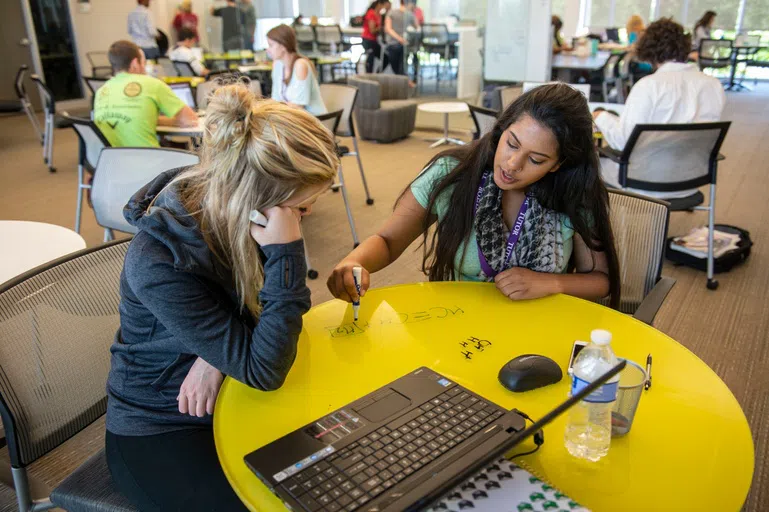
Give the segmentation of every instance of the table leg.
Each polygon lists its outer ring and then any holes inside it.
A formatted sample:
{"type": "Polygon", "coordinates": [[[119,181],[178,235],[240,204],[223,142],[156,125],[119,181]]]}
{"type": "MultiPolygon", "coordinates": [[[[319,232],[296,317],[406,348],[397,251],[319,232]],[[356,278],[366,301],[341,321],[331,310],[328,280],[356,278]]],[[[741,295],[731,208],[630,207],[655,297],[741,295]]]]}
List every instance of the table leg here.
{"type": "Polygon", "coordinates": [[[444,130],[443,137],[439,139],[430,139],[430,141],[436,141],[429,147],[434,148],[444,144],[449,144],[464,145],[465,142],[455,138],[449,137],[449,114],[444,112],[444,130]]]}

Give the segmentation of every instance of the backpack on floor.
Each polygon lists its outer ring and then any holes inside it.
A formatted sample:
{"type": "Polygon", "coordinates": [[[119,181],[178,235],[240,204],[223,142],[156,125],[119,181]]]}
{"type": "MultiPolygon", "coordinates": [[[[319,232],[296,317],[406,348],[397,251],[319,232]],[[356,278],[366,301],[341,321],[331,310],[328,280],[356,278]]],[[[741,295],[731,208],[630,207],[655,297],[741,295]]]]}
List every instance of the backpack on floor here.
{"type": "MultiPolygon", "coordinates": [[[[728,251],[718,257],[714,258],[714,273],[728,272],[735,266],[741,264],[749,257],[753,243],[751,239],[748,231],[735,226],[720,224],[715,224],[714,227],[716,231],[739,235],[740,239],[737,243],[737,248],[728,251]]],[[[670,237],[667,241],[665,254],[667,259],[677,265],[683,265],[703,271],[707,271],[707,258],[700,258],[671,248],[672,241],[676,237],[670,237]]]]}

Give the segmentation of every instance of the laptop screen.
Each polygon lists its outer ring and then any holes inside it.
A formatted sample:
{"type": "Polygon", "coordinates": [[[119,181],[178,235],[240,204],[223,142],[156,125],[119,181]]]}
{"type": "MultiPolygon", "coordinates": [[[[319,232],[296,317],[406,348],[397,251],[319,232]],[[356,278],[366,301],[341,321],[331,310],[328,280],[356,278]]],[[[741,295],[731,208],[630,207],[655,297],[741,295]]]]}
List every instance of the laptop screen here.
{"type": "Polygon", "coordinates": [[[180,99],[188,106],[194,110],[196,107],[195,99],[194,99],[190,85],[186,83],[181,83],[177,84],[170,84],[171,89],[176,95],[180,99]]]}

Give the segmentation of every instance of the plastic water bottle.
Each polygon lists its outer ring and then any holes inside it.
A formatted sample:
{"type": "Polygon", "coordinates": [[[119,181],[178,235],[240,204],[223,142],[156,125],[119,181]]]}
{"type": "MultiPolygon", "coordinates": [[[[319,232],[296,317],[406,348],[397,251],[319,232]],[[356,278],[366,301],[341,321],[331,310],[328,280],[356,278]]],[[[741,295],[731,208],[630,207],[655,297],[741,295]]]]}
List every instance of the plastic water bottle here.
{"type": "MultiPolygon", "coordinates": [[[[612,409],[616,398],[619,376],[618,375],[570,409],[565,435],[565,445],[570,455],[592,461],[597,461],[608,453],[611,440],[611,429],[612,409]]],[[[573,369],[571,395],[573,395],[604,374],[618,363],[610,345],[612,334],[605,330],[593,330],[591,334],[591,343],[581,350],[573,364],[573,369]]]]}

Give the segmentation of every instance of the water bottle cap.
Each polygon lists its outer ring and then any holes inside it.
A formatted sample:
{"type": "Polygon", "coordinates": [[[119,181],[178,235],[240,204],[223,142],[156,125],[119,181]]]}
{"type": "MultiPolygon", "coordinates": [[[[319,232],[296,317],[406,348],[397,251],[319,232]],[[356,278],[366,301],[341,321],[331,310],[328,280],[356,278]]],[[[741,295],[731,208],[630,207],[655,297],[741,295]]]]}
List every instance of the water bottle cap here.
{"type": "Polygon", "coordinates": [[[605,345],[610,343],[612,339],[612,335],[609,331],[600,329],[596,329],[591,332],[591,342],[600,345],[605,345]]]}

